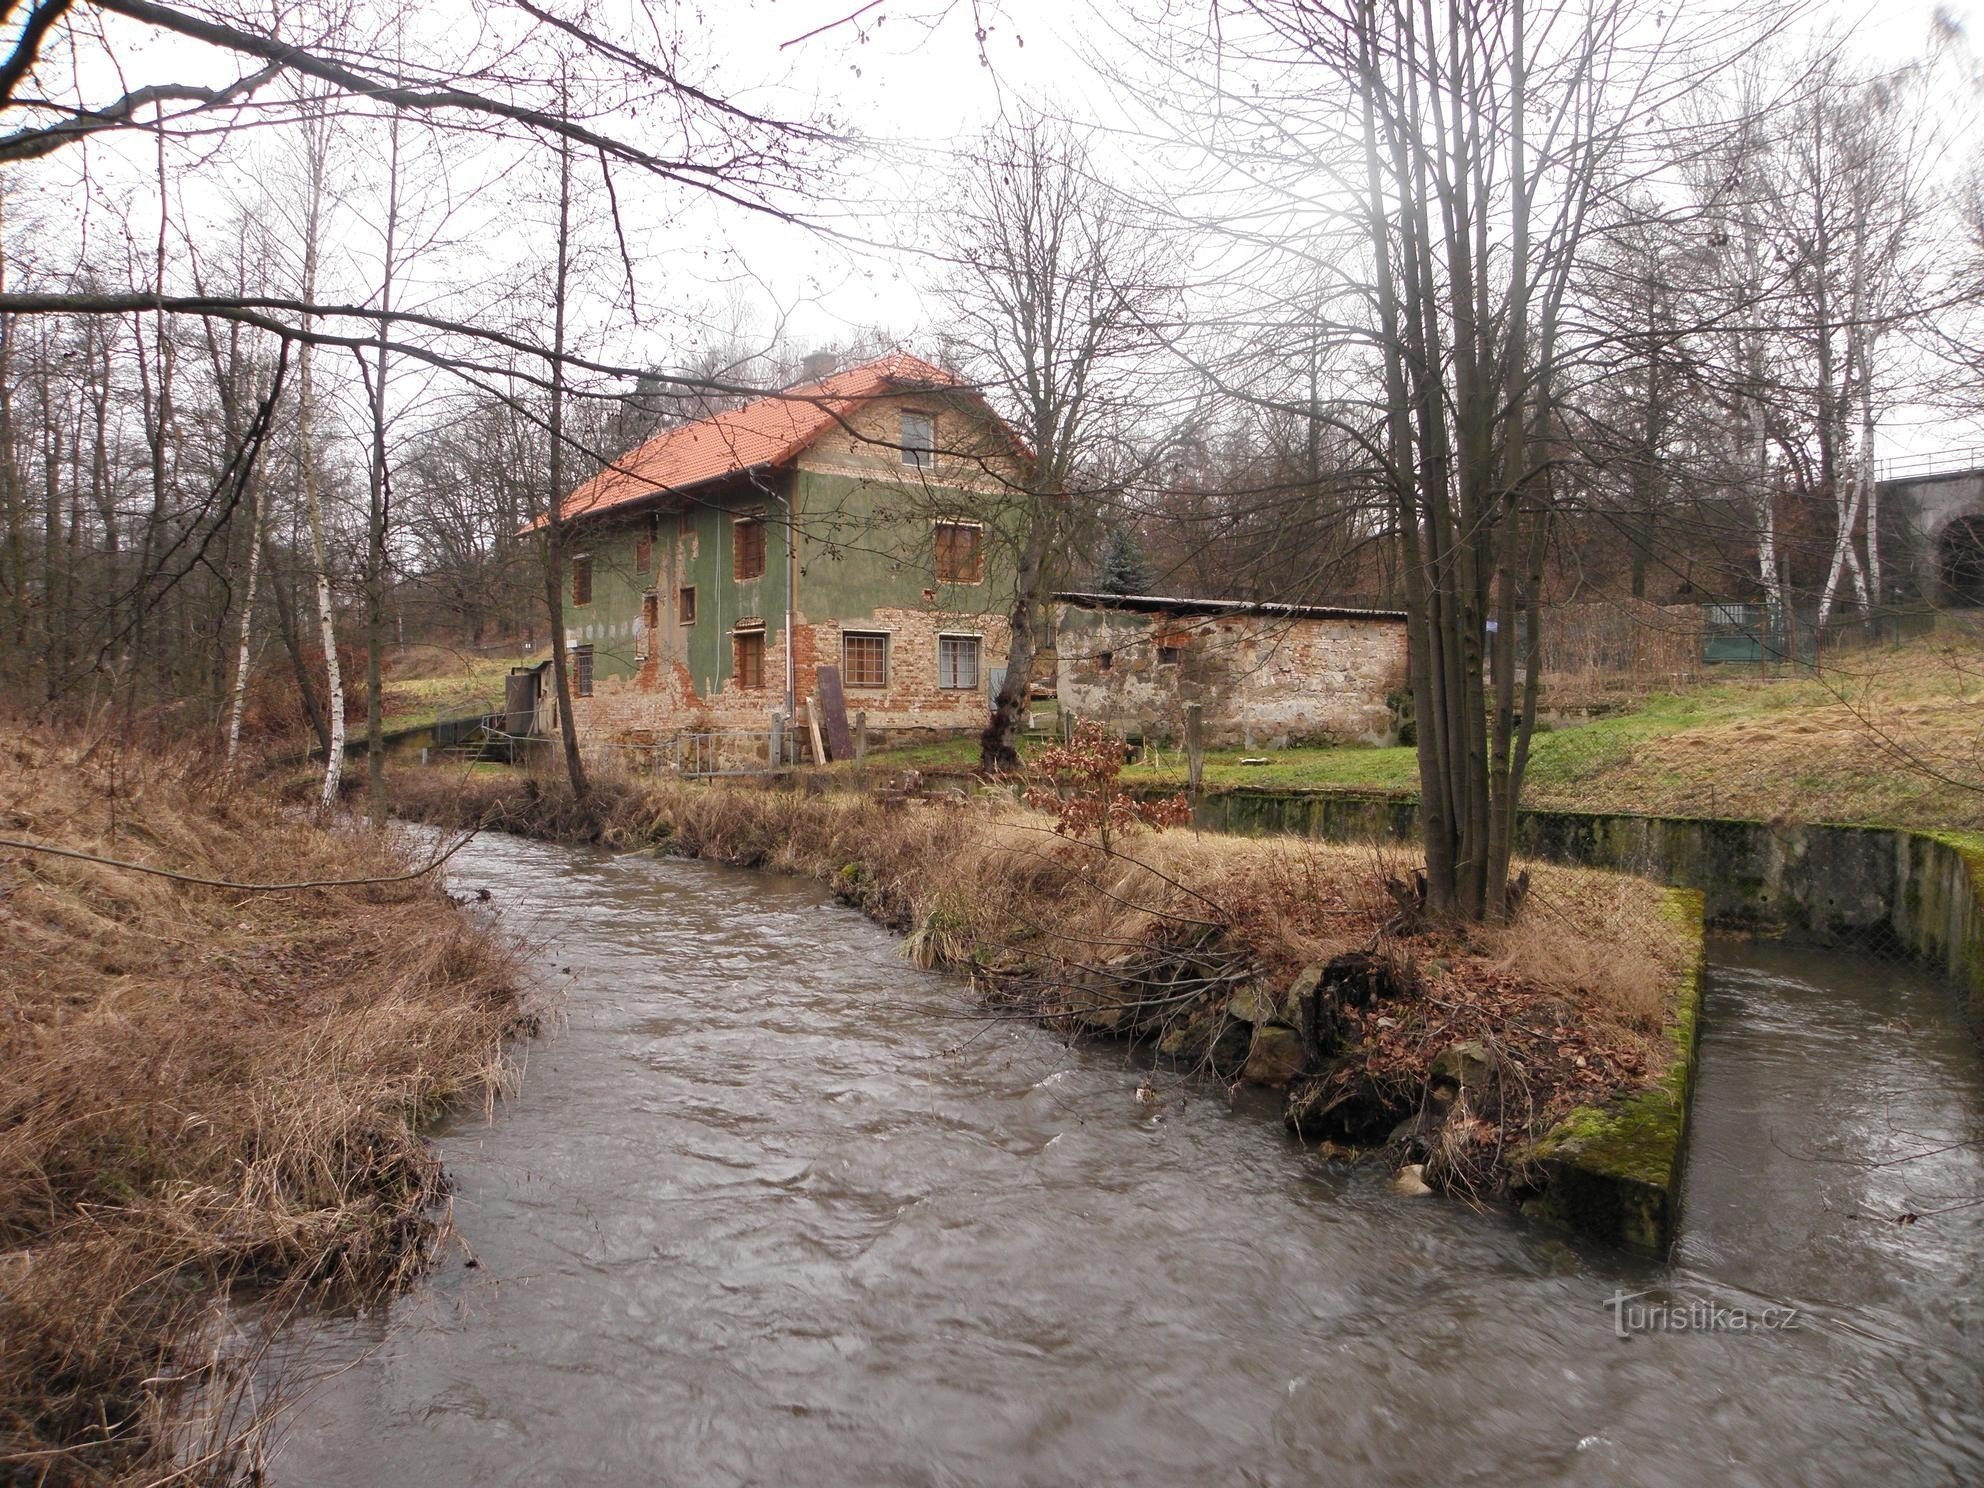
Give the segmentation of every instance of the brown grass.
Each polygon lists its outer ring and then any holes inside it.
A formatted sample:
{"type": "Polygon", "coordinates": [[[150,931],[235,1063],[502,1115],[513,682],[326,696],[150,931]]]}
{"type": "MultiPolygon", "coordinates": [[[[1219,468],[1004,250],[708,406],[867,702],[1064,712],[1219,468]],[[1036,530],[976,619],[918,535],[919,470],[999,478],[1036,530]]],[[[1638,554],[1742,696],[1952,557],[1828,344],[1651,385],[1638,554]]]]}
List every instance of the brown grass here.
{"type": "Polygon", "coordinates": [[[1362,954],[1382,962],[1397,996],[1369,1007],[1339,1009],[1335,1043],[1358,1053],[1339,1070],[1379,1089],[1367,1126],[1411,1108],[1439,1051],[1456,1042],[1487,1040],[1507,1060],[1523,1100],[1510,1103],[1497,1138],[1497,1153],[1580,1103],[1651,1084],[1666,1068],[1661,1032],[1690,946],[1661,910],[1665,891],[1641,879],[1535,862],[1526,913],[1510,927],[1402,927],[1384,881],[1417,865],[1409,853],[1291,838],[1247,838],[1173,830],[1129,836],[1110,852],[1054,834],[1050,819],[991,794],[967,802],[958,792],[892,803],[853,791],[811,792],[640,780],[605,781],[583,810],[562,789],[523,777],[405,769],[389,782],[396,809],[443,821],[493,820],[526,832],[631,847],[658,844],[691,856],[812,876],[907,937],[907,952],[921,964],[965,972],[998,1006],[1069,1028],[1085,1026],[1147,1039],[1228,1079],[1246,1041],[1221,1043],[1227,1007],[1244,987],[1287,988],[1303,969],[1362,954]]]}
{"type": "MultiPolygon", "coordinates": [[[[416,1272],[438,1232],[431,1212],[445,1180],[417,1127],[450,1100],[491,1098],[504,1081],[503,1038],[520,1027],[516,966],[506,945],[455,908],[431,880],[262,894],[201,887],[103,866],[0,847],[0,1067],[0,1471],[0,1482],[144,1482],[190,1462],[192,1480],[224,1480],[253,1455],[217,1325],[228,1290],[245,1283],[278,1310],[307,1299],[375,1297],[416,1272]]],[[[404,842],[311,824],[259,790],[231,784],[182,755],[131,755],[20,733],[0,738],[0,833],[238,882],[393,876],[418,858],[404,842]]]]}

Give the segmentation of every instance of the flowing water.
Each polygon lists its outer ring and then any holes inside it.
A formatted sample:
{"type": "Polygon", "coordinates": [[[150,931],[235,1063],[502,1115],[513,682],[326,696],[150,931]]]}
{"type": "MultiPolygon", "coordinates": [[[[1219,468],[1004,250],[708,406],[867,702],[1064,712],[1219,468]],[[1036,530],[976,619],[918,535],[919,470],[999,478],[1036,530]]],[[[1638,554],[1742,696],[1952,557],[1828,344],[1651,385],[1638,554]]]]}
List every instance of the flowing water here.
{"type": "Polygon", "coordinates": [[[1284,1138],[1271,1109],[1237,1109],[1111,1048],[1067,1047],[1036,1027],[984,1021],[956,982],[910,968],[887,934],[796,880],[489,837],[458,859],[457,884],[483,887],[571,990],[566,1025],[530,1048],[524,1089],[491,1120],[459,1119],[439,1139],[457,1183],[454,1216],[479,1264],[454,1251],[429,1282],[378,1314],[317,1322],[287,1340],[285,1364],[319,1378],[291,1413],[272,1477],[283,1484],[953,1485],[1939,1483],[1984,1482],[1984,1208],[1949,1208],[1984,1194],[1984,1076],[1947,993],[1907,970],[1846,957],[1722,945],[1711,986],[1681,1243],[1664,1266],[1573,1244],[1510,1216],[1391,1193],[1382,1172],[1326,1162],[1284,1138]]]}

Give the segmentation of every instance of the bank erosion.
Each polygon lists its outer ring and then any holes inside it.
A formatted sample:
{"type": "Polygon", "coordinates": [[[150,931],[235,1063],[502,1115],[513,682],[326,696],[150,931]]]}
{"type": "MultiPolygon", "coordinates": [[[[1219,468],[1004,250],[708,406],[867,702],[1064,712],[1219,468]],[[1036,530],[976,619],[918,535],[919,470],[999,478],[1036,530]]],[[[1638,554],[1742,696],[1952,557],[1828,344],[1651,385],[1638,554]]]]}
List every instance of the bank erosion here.
{"type": "Polygon", "coordinates": [[[191,755],[18,732],[0,735],[0,836],[242,885],[364,879],[368,882],[258,893],[0,845],[0,1296],[0,1483],[235,1482],[255,1464],[268,1396],[247,1393],[251,1346],[220,1306],[250,1296],[267,1318],[308,1302],[366,1303],[415,1274],[439,1237],[444,1175],[418,1128],[450,1100],[487,1100],[504,1081],[504,1038],[528,1026],[510,947],[422,873],[427,846],[362,829],[322,826],[191,755]]]}
{"type": "Polygon", "coordinates": [[[1224,1084],[1277,1091],[1288,1127],[1347,1155],[1380,1153],[1407,1182],[1481,1198],[1535,1196],[1567,1149],[1535,1145],[1577,1112],[1580,1127],[1642,1095],[1671,1110],[1659,1158],[1635,1163],[1662,1190],[1612,1212],[1545,1210],[1615,1240],[1657,1246],[1666,1234],[1665,1197],[1680,1151],[1701,942],[1700,900],[1632,877],[1535,863],[1523,915],[1513,926],[1450,927],[1422,921],[1399,891],[1416,867],[1409,854],[1288,838],[1242,838],[1182,829],[1119,830],[1107,844],[997,793],[821,790],[622,779],[598,785],[583,807],[559,787],[521,774],[408,768],[389,782],[396,807],[444,823],[483,821],[532,834],[643,847],[811,876],[901,934],[918,963],[962,972],[985,996],[988,1016],[1037,1019],[1066,1034],[1126,1039],[1150,1049],[1157,1063],[1224,1084]]]}

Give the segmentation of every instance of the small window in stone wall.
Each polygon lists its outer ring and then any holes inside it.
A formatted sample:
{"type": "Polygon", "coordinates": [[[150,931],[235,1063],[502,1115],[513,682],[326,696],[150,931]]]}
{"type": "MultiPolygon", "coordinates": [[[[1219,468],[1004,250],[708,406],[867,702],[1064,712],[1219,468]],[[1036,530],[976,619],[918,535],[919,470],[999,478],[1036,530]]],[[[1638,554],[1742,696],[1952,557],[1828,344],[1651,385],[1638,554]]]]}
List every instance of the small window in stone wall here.
{"type": "Polygon", "coordinates": [[[593,692],[594,650],[591,646],[572,647],[569,654],[572,667],[571,685],[574,695],[580,697],[590,697],[593,692]]]}
{"type": "Polygon", "coordinates": [[[684,625],[695,624],[697,611],[697,591],[695,586],[682,586],[678,592],[678,622],[684,625]]]}
{"type": "Polygon", "coordinates": [[[591,604],[593,594],[592,557],[581,553],[571,559],[571,601],[576,607],[591,604]]]}
{"type": "Polygon", "coordinates": [[[1186,632],[1159,633],[1155,638],[1155,656],[1158,666],[1179,665],[1185,659],[1189,638],[1186,632]]]}
{"type": "Polygon", "coordinates": [[[851,688],[886,688],[887,682],[888,635],[882,633],[844,633],[842,637],[842,673],[844,685],[851,688]]]}
{"type": "Polygon", "coordinates": [[[748,690],[762,690],[764,686],[765,636],[762,631],[733,633],[733,681],[738,688],[748,690]]]}
{"type": "Polygon", "coordinates": [[[1098,671],[1107,672],[1112,671],[1114,658],[1112,651],[1105,650],[1098,653],[1097,658],[1098,671]]]}

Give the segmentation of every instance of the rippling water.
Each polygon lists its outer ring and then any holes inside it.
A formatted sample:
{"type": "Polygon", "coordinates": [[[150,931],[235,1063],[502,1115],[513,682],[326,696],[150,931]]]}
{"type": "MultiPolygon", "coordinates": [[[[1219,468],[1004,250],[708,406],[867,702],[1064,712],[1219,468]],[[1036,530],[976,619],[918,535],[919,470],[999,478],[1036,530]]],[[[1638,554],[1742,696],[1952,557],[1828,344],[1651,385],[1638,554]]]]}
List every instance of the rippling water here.
{"type": "Polygon", "coordinates": [[[1511,1217],[1390,1194],[1383,1173],[1325,1163],[1284,1138],[1271,1110],[1240,1109],[1162,1075],[1155,1106],[1138,1100],[1148,1063],[980,1017],[955,982],[908,967],[888,935],[795,880],[489,837],[458,858],[457,883],[485,887],[571,989],[568,1025],[530,1048],[524,1091],[491,1121],[460,1120],[441,1136],[474,1269],[452,1255],[429,1283],[377,1315],[316,1323],[287,1340],[286,1362],[323,1376],[291,1414],[273,1478],[296,1485],[394,1483],[932,1485],[1935,1483],[1984,1481],[1984,1210],[1927,1211],[1984,1194],[1984,1089],[1976,1056],[1941,989],[1877,963],[1726,947],[1712,984],[1682,1242],[1670,1267],[1579,1248],[1511,1217]],[[1615,1334],[1612,1296],[1801,1310],[1790,1331],[1615,1334]],[[1868,1167],[1953,1142],[1942,1157],[1868,1167]]]}

